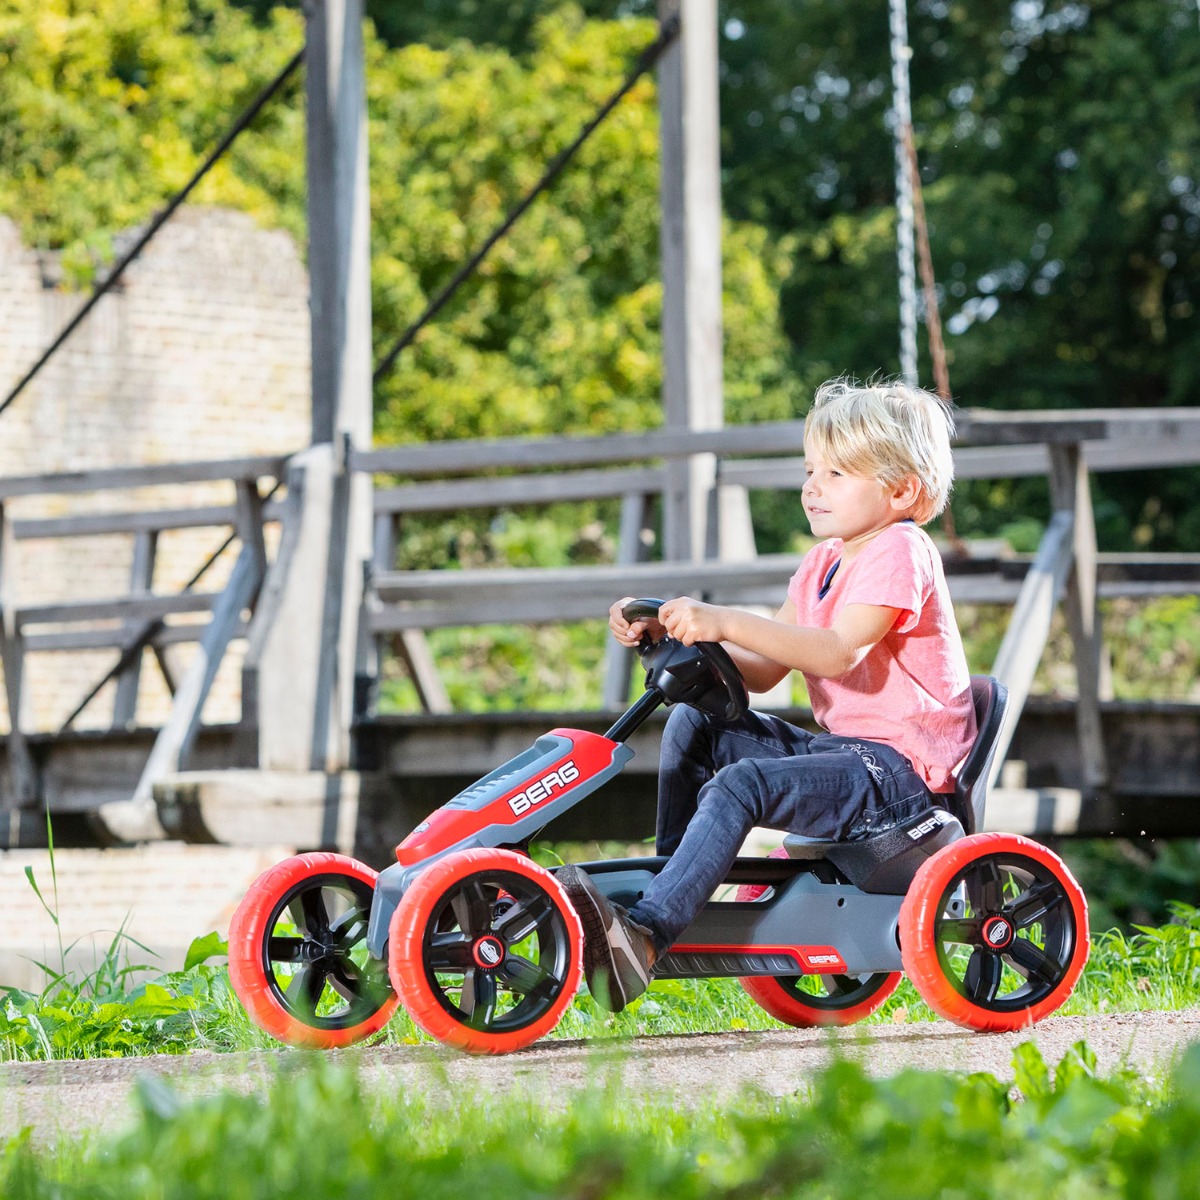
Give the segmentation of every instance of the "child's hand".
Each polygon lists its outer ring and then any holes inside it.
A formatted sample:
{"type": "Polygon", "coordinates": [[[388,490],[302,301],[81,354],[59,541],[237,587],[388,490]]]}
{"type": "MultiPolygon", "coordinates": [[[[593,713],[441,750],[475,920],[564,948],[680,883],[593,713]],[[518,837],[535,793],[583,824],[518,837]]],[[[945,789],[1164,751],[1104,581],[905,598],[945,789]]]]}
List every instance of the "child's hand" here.
{"type": "Polygon", "coordinates": [[[685,645],[692,645],[698,642],[719,642],[723,640],[721,620],[724,611],[721,607],[704,603],[687,597],[681,597],[668,602],[660,608],[659,617],[667,633],[685,645]]]}
{"type": "Polygon", "coordinates": [[[624,646],[637,648],[643,635],[648,633],[653,641],[661,640],[665,630],[659,621],[646,618],[641,618],[630,623],[625,618],[622,611],[635,597],[624,597],[611,606],[609,612],[609,627],[615,639],[624,646]]]}

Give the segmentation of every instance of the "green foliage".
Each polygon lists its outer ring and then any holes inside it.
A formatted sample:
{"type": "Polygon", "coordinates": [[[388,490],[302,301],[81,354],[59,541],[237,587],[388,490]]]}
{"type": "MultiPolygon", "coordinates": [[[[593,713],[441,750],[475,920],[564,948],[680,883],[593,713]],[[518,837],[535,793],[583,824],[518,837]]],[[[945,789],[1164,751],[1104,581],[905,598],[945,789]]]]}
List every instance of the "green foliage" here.
{"type": "MultiPolygon", "coordinates": [[[[39,994],[8,988],[0,999],[0,1059],[41,1060],[185,1053],[201,1048],[226,1052],[277,1046],[252,1024],[229,987],[227,969],[219,960],[227,950],[215,933],[193,941],[184,970],[147,978],[149,967],[126,960],[127,939],[118,934],[98,968],[82,978],[45,967],[49,985],[39,994]]],[[[1114,928],[1094,935],[1090,959],[1076,991],[1061,1011],[1065,1014],[1187,1009],[1200,1005],[1200,909],[1175,902],[1170,923],[1126,932],[1114,928]]],[[[778,1024],[753,1002],[735,979],[656,980],[647,993],[615,1017],[597,1006],[586,992],[581,993],[550,1037],[616,1043],[632,1037],[779,1028],[778,1024]]],[[[930,1022],[936,1018],[907,979],[867,1024],[930,1022]]],[[[386,1043],[409,1045],[429,1042],[401,1008],[378,1039],[386,1043]]],[[[579,859],[575,847],[535,846],[535,858],[546,866],[579,859]]],[[[601,856],[618,853],[615,846],[594,847],[601,856]]]]}
{"type": "Polygon", "coordinates": [[[1101,1079],[1091,1050],[1080,1042],[1053,1069],[1029,1042],[1014,1054],[1012,1079],[908,1070],[890,1078],[875,1079],[857,1062],[836,1059],[798,1095],[776,1099],[748,1092],[707,1103],[681,1105],[661,1095],[630,1096],[598,1060],[594,1085],[549,1103],[535,1091],[506,1092],[500,1099],[466,1091],[449,1080],[425,1093],[370,1089],[351,1066],[316,1060],[278,1071],[266,1098],[231,1091],[188,1100],[162,1081],[146,1081],[138,1087],[136,1120],[127,1132],[95,1143],[40,1150],[26,1134],[11,1139],[0,1162],[0,1191],[24,1199],[72,1196],[174,1199],[377,1195],[420,1196],[426,1200],[470,1194],[579,1197],[805,1197],[847,1200],[882,1191],[898,1200],[958,1196],[994,1200],[1030,1189],[1053,1198],[1184,1197],[1194,1193],[1194,1124],[1200,1112],[1200,1052],[1193,1046],[1161,1088],[1128,1072],[1101,1079]]]}
{"type": "Polygon", "coordinates": [[[221,1040],[221,1029],[236,1001],[230,994],[225,967],[208,965],[206,960],[227,950],[215,933],[194,940],[189,949],[185,970],[148,979],[149,965],[128,961],[128,949],[146,950],[119,930],[95,969],[81,977],[65,970],[42,966],[49,982],[40,994],[13,988],[4,989],[0,1011],[0,1058],[41,1059],[109,1057],[153,1053],[186,1053],[213,1038],[221,1040]]]}
{"type": "MultiPolygon", "coordinates": [[[[383,381],[377,395],[379,441],[412,441],[500,434],[629,430],[660,424],[661,356],[658,263],[658,133],[653,76],[647,76],[600,127],[560,179],[488,256],[477,276],[383,381]]],[[[33,245],[62,250],[69,277],[83,280],[109,256],[117,233],[148,218],[179,188],[248,101],[303,42],[302,22],[297,12],[275,8],[261,21],[221,0],[101,0],[85,9],[63,1],[5,0],[0,9],[0,211],[14,216],[33,245]]],[[[374,257],[372,271],[376,349],[382,354],[614,91],[656,29],[649,20],[590,21],[568,4],[539,19],[527,57],[458,40],[439,50],[419,43],[391,50],[368,30],[366,42],[374,257]]],[[[725,235],[729,411],[735,421],[792,415],[800,403],[778,317],[778,288],[789,262],[787,242],[730,222],[725,235]]],[[[196,196],[197,202],[236,206],[305,237],[303,98],[295,81],[236,143],[196,196]]]]}
{"type": "Polygon", "coordinates": [[[1058,850],[1088,895],[1093,912],[1093,928],[1101,929],[1118,926],[1128,931],[1134,926],[1160,925],[1178,917],[1178,904],[1200,905],[1200,843],[1190,839],[1110,838],[1065,841],[1058,850]]]}
{"type": "MultiPolygon", "coordinates": [[[[595,433],[647,428],[661,423],[661,288],[658,277],[658,122],[652,78],[646,76],[582,148],[572,165],[494,250],[448,311],[424,331],[377,392],[379,436],[386,441],[573,431],[595,433]]],[[[587,22],[568,4],[537,23],[531,53],[522,59],[460,41],[439,49],[413,44],[391,52],[373,43],[368,67],[372,128],[372,191],[376,251],[374,293],[378,352],[383,352],[476,247],[480,245],[616,87],[656,30],[650,21],[587,22]]],[[[724,235],[729,412],[735,421],[794,414],[800,400],[779,326],[777,290],[789,262],[786,243],[773,243],[762,230],[728,223],[724,235]]]]}
{"type": "MultiPolygon", "coordinates": [[[[6,83],[0,91],[0,211],[16,220],[31,245],[63,250],[66,277],[81,281],[112,256],[115,235],[148,219],[188,178],[238,113],[303,43],[302,23],[297,14],[278,10],[263,29],[219,0],[108,0],[84,6],[61,1],[5,0],[0,6],[0,70],[6,83]]],[[[282,221],[298,234],[303,228],[303,209],[285,221],[278,202],[291,181],[293,197],[303,202],[295,166],[282,178],[263,181],[288,161],[287,148],[301,133],[302,113],[297,87],[266,112],[194,195],[199,203],[232,205],[274,225],[282,221]]]]}

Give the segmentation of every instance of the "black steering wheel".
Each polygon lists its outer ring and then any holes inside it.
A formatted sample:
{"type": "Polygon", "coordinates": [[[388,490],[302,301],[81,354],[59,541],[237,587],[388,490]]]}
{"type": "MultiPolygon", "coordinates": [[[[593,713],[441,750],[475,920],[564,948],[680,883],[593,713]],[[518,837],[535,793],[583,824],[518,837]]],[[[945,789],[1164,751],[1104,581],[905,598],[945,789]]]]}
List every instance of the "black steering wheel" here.
{"type": "MultiPolygon", "coordinates": [[[[685,703],[722,721],[732,721],[744,714],[749,706],[747,690],[740,672],[727,651],[719,643],[699,642],[689,647],[667,635],[655,643],[648,634],[643,636],[637,650],[646,672],[646,687],[656,689],[668,704],[685,703]]],[[[656,619],[663,600],[646,598],[633,600],[622,607],[622,614],[629,623],[641,619],[656,619]]]]}

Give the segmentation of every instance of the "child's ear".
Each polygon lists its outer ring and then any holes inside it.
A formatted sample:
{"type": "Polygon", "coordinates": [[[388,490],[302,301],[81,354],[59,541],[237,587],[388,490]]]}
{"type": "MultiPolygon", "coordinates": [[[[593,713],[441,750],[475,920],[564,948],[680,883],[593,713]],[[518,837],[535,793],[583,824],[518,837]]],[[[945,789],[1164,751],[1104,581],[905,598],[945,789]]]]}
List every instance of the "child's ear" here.
{"type": "Polygon", "coordinates": [[[909,511],[917,502],[921,493],[921,485],[916,476],[909,475],[905,477],[894,486],[891,493],[890,500],[893,508],[898,511],[909,511]]]}

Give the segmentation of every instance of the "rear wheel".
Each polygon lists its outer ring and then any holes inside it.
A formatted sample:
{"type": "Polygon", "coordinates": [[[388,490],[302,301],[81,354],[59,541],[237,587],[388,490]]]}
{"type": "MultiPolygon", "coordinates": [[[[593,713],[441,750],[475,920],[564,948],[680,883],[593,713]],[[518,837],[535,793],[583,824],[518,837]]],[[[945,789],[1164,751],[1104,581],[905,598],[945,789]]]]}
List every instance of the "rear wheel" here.
{"type": "Polygon", "coordinates": [[[553,1029],[574,998],[582,973],[582,930],[577,916],[553,875],[520,854],[496,848],[457,852],[433,863],[416,878],[392,916],[389,943],[389,969],[392,983],[416,1024],[437,1040],[473,1053],[503,1054],[529,1045],[553,1029]]]}
{"type": "MultiPolygon", "coordinates": [[[[744,977],[739,980],[746,993],[774,1019],[794,1027],[807,1028],[849,1025],[863,1019],[878,1010],[897,988],[903,976],[900,972],[857,975],[806,975],[795,977],[744,977]]],[[[734,899],[746,902],[756,900],[769,890],[768,885],[746,884],[738,888],[734,899]]],[[[767,854],[769,858],[788,858],[787,851],[781,846],[767,854]]]]}
{"type": "Polygon", "coordinates": [[[399,1003],[388,981],[385,965],[366,951],[366,932],[377,872],[357,860],[333,853],[311,853],[288,859],[265,872],[250,888],[231,920],[229,935],[229,970],[232,987],[255,1024],[276,1038],[291,1045],[325,1048],[346,1046],[366,1038],[384,1027],[399,1003]]]}
{"type": "Polygon", "coordinates": [[[941,1016],[965,1027],[986,1031],[1009,1031],[1026,1027],[1055,1011],[1070,996],[1086,961],[1089,949],[1086,897],[1061,860],[1047,848],[1016,834],[977,834],[950,844],[926,861],[918,871],[901,908],[899,927],[904,967],[923,998],[941,1016]]]}
{"type": "Polygon", "coordinates": [[[896,989],[902,978],[901,972],[858,975],[805,975],[797,977],[745,977],[740,980],[742,986],[754,1001],[776,1020],[800,1028],[848,1025],[863,1019],[878,1010],[896,989]]]}

